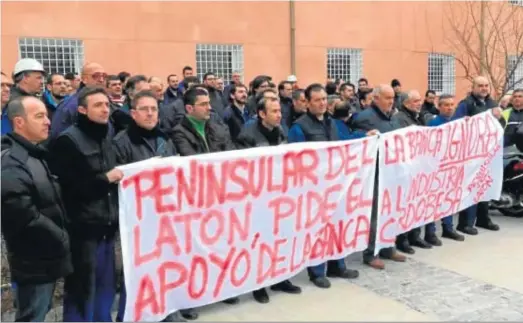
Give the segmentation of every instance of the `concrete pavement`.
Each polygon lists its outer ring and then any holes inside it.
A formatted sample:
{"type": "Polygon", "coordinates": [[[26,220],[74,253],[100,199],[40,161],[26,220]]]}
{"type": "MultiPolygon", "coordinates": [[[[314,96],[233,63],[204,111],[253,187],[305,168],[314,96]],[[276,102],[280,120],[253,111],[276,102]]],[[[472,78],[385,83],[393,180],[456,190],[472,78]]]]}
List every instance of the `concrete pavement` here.
{"type": "MultiPolygon", "coordinates": [[[[425,250],[420,249],[404,263],[386,262],[387,269],[381,271],[372,269],[361,264],[361,254],[352,255],[347,259],[349,267],[360,270],[360,278],[351,281],[332,279],[332,288],[325,290],[318,289],[308,282],[306,273],[302,273],[292,280],[303,288],[302,295],[290,295],[269,292],[272,299],[269,304],[262,305],[255,302],[250,294],[242,296],[239,305],[214,304],[199,309],[200,321],[452,321],[523,321],[523,253],[520,249],[523,244],[523,220],[496,216],[492,219],[502,227],[500,232],[491,232],[481,229],[478,236],[466,236],[464,243],[443,239],[443,246],[425,250]]],[[[46,320],[53,321],[61,320],[61,307],[50,312],[46,320]]],[[[12,314],[2,316],[2,321],[13,319],[12,314]]]]}

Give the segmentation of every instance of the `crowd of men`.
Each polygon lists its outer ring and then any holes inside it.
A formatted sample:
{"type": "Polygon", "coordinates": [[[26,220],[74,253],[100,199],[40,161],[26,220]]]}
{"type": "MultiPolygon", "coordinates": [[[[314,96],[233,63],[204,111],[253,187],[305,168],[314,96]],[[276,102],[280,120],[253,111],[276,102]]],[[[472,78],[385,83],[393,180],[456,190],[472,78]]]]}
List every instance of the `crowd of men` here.
{"type": "MultiPolygon", "coordinates": [[[[258,75],[247,85],[241,83],[241,73],[233,73],[230,85],[212,72],[205,73],[201,82],[187,65],[180,75],[170,74],[164,82],[161,78],[125,73],[107,75],[103,66],[96,63],[85,64],[80,75],[47,74],[42,65],[34,59],[22,59],[15,65],[12,78],[2,73],[2,189],[2,234],[5,239],[16,302],[18,321],[43,321],[50,308],[56,281],[65,277],[64,321],[111,321],[111,310],[116,292],[115,245],[118,229],[118,209],[117,186],[123,175],[117,166],[156,157],[186,156],[263,146],[272,146],[296,142],[349,140],[388,132],[413,125],[435,126],[490,110],[506,128],[505,145],[517,144],[522,151],[523,90],[514,90],[504,112],[490,96],[490,83],[484,76],[475,78],[469,95],[458,104],[454,96],[427,91],[424,97],[416,90],[404,92],[398,80],[371,88],[367,79],[359,79],[357,86],[341,80],[328,80],[325,85],[317,83],[301,87],[294,75],[276,85],[270,76],[258,75]]],[[[370,245],[363,255],[363,262],[376,269],[385,269],[385,260],[405,262],[405,254],[415,254],[414,247],[427,249],[442,245],[434,223],[418,228],[397,237],[396,248],[387,248],[374,253],[377,207],[373,205],[370,245]]],[[[457,227],[450,216],[442,219],[442,237],[463,242],[466,235],[478,235],[477,227],[489,230],[500,230],[488,215],[488,203],[481,203],[460,212],[457,227]]],[[[310,282],[320,288],[330,288],[330,278],[355,279],[359,271],[347,268],[343,258],[308,268],[310,282]]],[[[166,321],[194,320],[198,317],[197,309],[185,309],[167,317],[166,321]]],[[[300,294],[302,289],[287,280],[269,287],[272,291],[300,294]]],[[[253,297],[260,303],[270,302],[265,287],[253,292],[253,297]]],[[[126,289],[122,287],[117,321],[123,320],[126,289]]],[[[238,297],[223,301],[229,304],[238,303],[238,297]]]]}

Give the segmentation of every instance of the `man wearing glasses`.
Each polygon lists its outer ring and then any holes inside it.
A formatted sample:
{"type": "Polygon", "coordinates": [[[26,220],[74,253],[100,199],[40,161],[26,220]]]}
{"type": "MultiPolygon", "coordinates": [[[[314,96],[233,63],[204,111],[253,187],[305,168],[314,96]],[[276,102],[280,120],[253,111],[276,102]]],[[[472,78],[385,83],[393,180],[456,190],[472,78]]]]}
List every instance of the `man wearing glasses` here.
{"type": "Polygon", "coordinates": [[[85,87],[89,88],[96,87],[104,87],[107,75],[104,68],[99,63],[89,63],[83,66],[81,77],[81,83],[76,93],[70,96],[60,103],[56,109],[51,124],[51,138],[55,138],[66,129],[75,123],[77,114],[79,92],[85,87]]]}
{"type": "MultiPolygon", "coordinates": [[[[113,143],[116,153],[117,164],[122,165],[140,161],[155,157],[168,157],[177,155],[173,142],[160,130],[159,123],[159,110],[158,106],[157,95],[151,91],[145,90],[135,94],[130,104],[130,115],[132,120],[126,130],[122,131],[115,136],[113,143]]],[[[116,321],[122,323],[125,311],[126,295],[125,287],[124,285],[120,297],[119,306],[116,321]]],[[[164,321],[169,322],[179,321],[182,319],[171,313],[164,321]]]]}

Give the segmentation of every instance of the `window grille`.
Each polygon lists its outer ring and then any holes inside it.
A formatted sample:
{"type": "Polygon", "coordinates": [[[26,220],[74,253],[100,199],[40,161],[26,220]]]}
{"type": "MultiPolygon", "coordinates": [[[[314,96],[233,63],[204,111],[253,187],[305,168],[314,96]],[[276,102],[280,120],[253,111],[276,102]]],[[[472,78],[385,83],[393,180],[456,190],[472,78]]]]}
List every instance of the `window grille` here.
{"type": "Polygon", "coordinates": [[[84,62],[84,49],[83,40],[53,38],[19,38],[19,58],[34,58],[42,64],[47,73],[58,73],[62,74],[71,73],[79,74],[84,62]]]}
{"type": "Polygon", "coordinates": [[[429,53],[428,60],[428,89],[435,91],[438,95],[443,93],[450,94],[455,94],[455,58],[451,55],[447,54],[435,53],[429,53]]]}
{"type": "Polygon", "coordinates": [[[232,78],[232,73],[237,72],[241,74],[243,79],[244,60],[243,49],[243,45],[233,44],[197,44],[196,49],[196,63],[197,75],[202,81],[204,73],[212,72],[216,75],[223,78],[226,83],[230,82],[232,78]]]}
{"type": "Polygon", "coordinates": [[[329,48],[327,51],[327,77],[330,79],[341,79],[346,82],[350,82],[353,84],[357,85],[358,80],[362,77],[363,64],[362,55],[362,49],[344,48],[329,48]]]}

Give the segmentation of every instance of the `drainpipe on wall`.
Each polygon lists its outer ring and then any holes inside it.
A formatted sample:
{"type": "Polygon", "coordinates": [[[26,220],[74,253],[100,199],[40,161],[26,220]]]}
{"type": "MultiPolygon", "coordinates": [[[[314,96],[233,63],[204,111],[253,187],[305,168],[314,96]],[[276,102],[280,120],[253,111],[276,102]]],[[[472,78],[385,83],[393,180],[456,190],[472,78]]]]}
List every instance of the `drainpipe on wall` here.
{"type": "Polygon", "coordinates": [[[296,75],[296,53],[295,32],[296,28],[295,19],[295,1],[293,0],[289,0],[290,24],[290,53],[291,73],[292,75],[296,75]]]}

